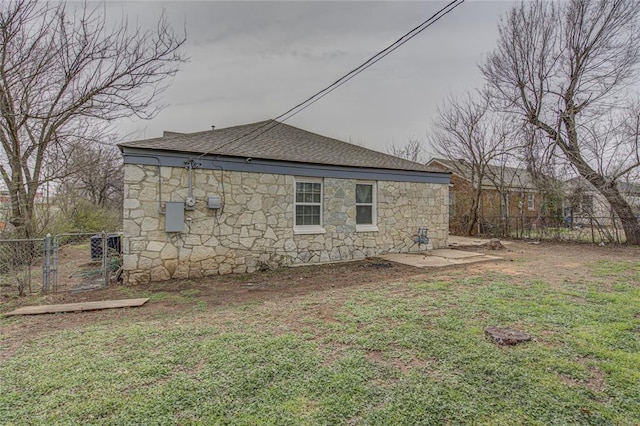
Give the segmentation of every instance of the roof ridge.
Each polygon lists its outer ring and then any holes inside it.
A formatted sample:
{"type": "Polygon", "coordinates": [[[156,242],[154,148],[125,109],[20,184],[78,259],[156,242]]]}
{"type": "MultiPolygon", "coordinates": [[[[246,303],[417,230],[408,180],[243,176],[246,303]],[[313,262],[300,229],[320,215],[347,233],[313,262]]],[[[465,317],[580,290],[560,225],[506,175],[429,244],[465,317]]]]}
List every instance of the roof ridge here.
{"type": "Polygon", "coordinates": [[[267,119],[261,121],[250,123],[239,125],[235,125],[227,127],[223,127],[218,129],[215,128],[208,131],[214,132],[218,131],[227,130],[244,127],[254,126],[260,124],[266,123],[271,121],[275,121],[272,119],[267,119]]]}
{"type": "Polygon", "coordinates": [[[401,158],[363,146],[313,132],[278,121],[270,119],[241,125],[190,133],[179,134],[143,140],[125,142],[118,144],[121,149],[128,148],[184,152],[203,155],[213,155],[235,157],[247,157],[311,164],[325,164],[354,167],[396,170],[408,170],[443,173],[421,163],[401,158]]]}
{"type": "Polygon", "coordinates": [[[374,153],[378,155],[382,155],[394,160],[399,160],[403,162],[407,162],[413,164],[424,165],[423,163],[410,160],[399,157],[386,153],[345,141],[336,138],[323,135],[310,131],[293,126],[283,122],[275,121],[278,123],[299,131],[301,131],[323,138],[328,139],[360,149],[366,150],[370,152],[374,153]]]}

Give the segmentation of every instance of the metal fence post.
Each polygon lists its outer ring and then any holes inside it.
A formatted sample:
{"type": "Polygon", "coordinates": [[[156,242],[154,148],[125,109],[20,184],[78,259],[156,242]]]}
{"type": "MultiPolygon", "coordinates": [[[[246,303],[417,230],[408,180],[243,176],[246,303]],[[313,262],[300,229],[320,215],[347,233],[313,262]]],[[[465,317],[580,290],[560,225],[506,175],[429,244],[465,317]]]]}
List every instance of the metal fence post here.
{"type": "Polygon", "coordinates": [[[52,268],[53,282],[53,291],[57,291],[58,277],[59,250],[59,236],[55,236],[53,240],[53,263],[52,268]]]}
{"type": "Polygon", "coordinates": [[[101,234],[102,240],[102,265],[103,283],[103,287],[107,287],[108,285],[109,274],[107,266],[108,264],[107,259],[108,261],[108,238],[106,232],[103,230],[101,234]]]}
{"type": "Polygon", "coordinates": [[[43,263],[43,292],[46,293],[50,290],[50,282],[51,260],[51,235],[49,232],[44,239],[44,251],[45,259],[43,263]]]}

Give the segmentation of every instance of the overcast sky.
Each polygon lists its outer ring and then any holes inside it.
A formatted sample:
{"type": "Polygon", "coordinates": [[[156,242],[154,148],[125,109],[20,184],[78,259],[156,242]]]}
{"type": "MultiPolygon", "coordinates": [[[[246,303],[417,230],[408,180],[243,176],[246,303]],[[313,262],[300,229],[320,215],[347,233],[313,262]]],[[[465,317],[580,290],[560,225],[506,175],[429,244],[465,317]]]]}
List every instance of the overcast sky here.
{"type": "MultiPolygon", "coordinates": [[[[139,21],[142,26],[152,25],[163,9],[178,31],[186,25],[188,39],[183,51],[191,60],[183,64],[172,85],[163,96],[162,103],[167,107],[152,121],[123,123],[121,133],[133,133],[135,139],[161,136],[163,130],[190,132],[250,123],[276,117],[348,72],[422,22],[447,3],[436,1],[340,2],[334,1],[242,2],[198,1],[108,3],[108,14],[124,14],[139,21]]],[[[477,64],[495,46],[499,17],[513,4],[507,1],[468,1],[400,48],[335,91],[291,119],[286,123],[311,131],[382,151],[392,144],[402,145],[410,138],[425,139],[436,108],[448,96],[481,86],[482,80],[477,64]]]]}

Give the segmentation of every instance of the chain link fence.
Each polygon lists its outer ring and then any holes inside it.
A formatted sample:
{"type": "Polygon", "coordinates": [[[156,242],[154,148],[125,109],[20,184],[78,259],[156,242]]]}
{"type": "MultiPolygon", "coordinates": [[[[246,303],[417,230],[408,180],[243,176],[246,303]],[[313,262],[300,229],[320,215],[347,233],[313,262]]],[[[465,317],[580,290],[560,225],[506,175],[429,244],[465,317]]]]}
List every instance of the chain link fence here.
{"type": "MultiPolygon", "coordinates": [[[[615,243],[620,244],[625,242],[625,233],[621,222],[618,218],[589,216],[579,217],[571,217],[522,216],[518,217],[480,217],[473,229],[473,234],[484,237],[547,240],[596,243],[615,243]]],[[[451,217],[450,232],[459,236],[465,232],[468,219],[464,217],[451,217]]],[[[640,220],[638,217],[633,220],[640,220]]]]}
{"type": "Polygon", "coordinates": [[[121,254],[121,235],[117,233],[103,233],[69,233],[37,239],[10,239],[0,240],[0,293],[24,295],[30,293],[68,291],[76,292],[106,287],[120,278],[122,261],[121,254]]]}
{"type": "Polygon", "coordinates": [[[0,292],[5,293],[13,291],[17,292],[21,296],[38,290],[43,288],[45,273],[44,268],[46,253],[45,247],[46,241],[43,239],[9,239],[7,240],[0,240],[0,292]]]}

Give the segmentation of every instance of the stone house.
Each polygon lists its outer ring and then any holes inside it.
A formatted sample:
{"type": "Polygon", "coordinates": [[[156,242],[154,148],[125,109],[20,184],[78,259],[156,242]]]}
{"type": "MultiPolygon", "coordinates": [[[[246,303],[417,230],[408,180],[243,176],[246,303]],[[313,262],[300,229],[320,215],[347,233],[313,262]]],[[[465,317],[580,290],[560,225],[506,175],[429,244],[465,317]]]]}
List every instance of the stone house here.
{"type": "Polygon", "coordinates": [[[124,217],[123,266],[126,282],[133,283],[231,273],[243,273],[282,266],[358,259],[390,252],[416,252],[445,246],[448,234],[448,193],[450,174],[433,170],[429,167],[273,121],[264,122],[187,134],[165,132],[163,137],[119,144],[124,158],[124,217]]]}

